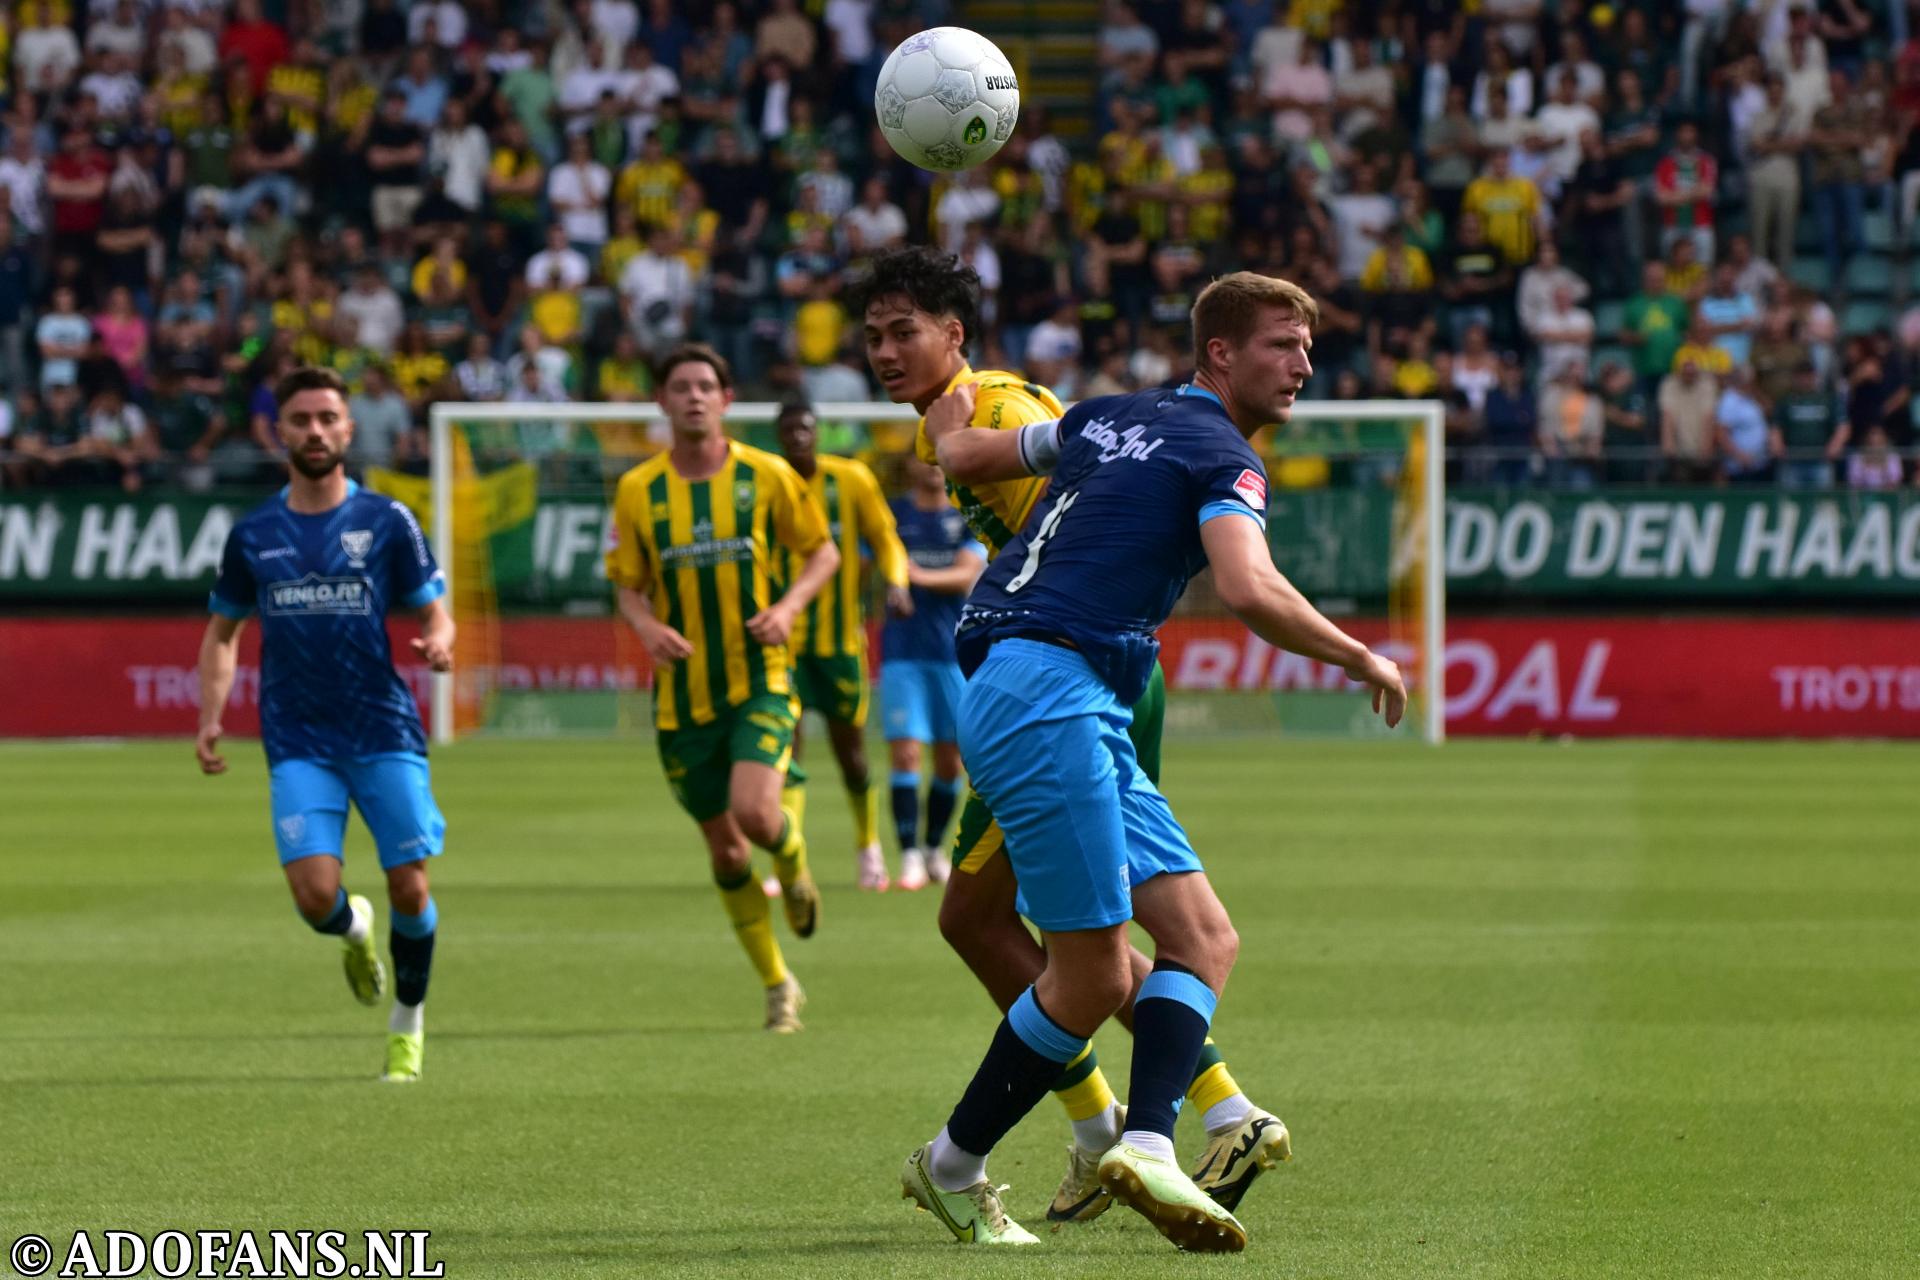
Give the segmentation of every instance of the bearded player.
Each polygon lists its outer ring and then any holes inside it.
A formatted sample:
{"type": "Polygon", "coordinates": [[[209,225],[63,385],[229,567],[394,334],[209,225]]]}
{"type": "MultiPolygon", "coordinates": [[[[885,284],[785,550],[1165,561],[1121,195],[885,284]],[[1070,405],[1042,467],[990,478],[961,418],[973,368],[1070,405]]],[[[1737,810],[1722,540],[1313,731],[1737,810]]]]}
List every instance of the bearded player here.
{"type": "MultiPolygon", "coordinates": [[[[912,404],[922,416],[936,399],[962,385],[973,388],[972,426],[1007,431],[1061,418],[1065,408],[1051,392],[1005,371],[974,371],[964,353],[979,328],[979,279],[973,269],[934,249],[912,248],[880,256],[851,291],[850,310],[861,317],[870,366],[892,402],[912,404]]],[[[968,791],[951,854],[952,870],[940,908],[940,930],[1005,1014],[1045,969],[1046,954],[1022,921],[1016,903],[1018,889],[1001,830],[984,800],[968,791]]],[[[1252,1104],[1240,1090],[1211,1039],[1206,1040],[1185,1096],[1203,1120],[1209,1143],[1192,1172],[1196,1183],[1230,1212],[1262,1171],[1291,1156],[1290,1134],[1278,1118],[1252,1104]]],[[[1100,1157],[1117,1141],[1126,1119],[1089,1045],[1068,1063],[1051,1088],[1067,1111],[1074,1133],[1067,1173],[1047,1212],[1055,1224],[1093,1220],[1112,1204],[1097,1175],[1100,1157]]],[[[1046,477],[1023,475],[970,485],[948,478],[947,493],[992,555],[1011,542],[1046,491],[1046,477]]],[[[1129,736],[1144,774],[1158,781],[1165,678],[1155,663],[1146,691],[1133,706],[1129,736]]],[[[1135,990],[1152,970],[1152,961],[1134,948],[1130,953],[1135,990]]],[[[914,449],[921,460],[939,462],[923,419],[914,449]]],[[[1131,995],[1115,1016],[1132,1029],[1131,995]]]]}
{"type": "Polygon", "coordinates": [[[413,1083],[424,1068],[423,1006],[433,961],[438,914],[430,890],[425,860],[442,853],[445,823],[431,791],[425,736],[414,698],[392,664],[385,616],[396,608],[414,612],[422,628],[411,649],[436,672],[450,669],[455,626],[442,601],[447,585],[413,516],[403,505],[349,481],[343,463],[354,433],[343,380],[332,370],[303,367],[275,386],[276,432],[289,457],[289,485],[235,524],[226,542],[199,656],[200,718],[195,751],[203,774],[224,773],[222,715],[235,679],[240,632],[256,610],[261,618],[260,718],[279,859],[299,914],[316,932],[342,938],[347,983],[360,1004],[374,1005],[386,988],[386,973],[374,946],[372,903],[342,888],[344,835],[350,803],[372,834],[387,882],[395,989],[383,1080],[413,1083]]]}

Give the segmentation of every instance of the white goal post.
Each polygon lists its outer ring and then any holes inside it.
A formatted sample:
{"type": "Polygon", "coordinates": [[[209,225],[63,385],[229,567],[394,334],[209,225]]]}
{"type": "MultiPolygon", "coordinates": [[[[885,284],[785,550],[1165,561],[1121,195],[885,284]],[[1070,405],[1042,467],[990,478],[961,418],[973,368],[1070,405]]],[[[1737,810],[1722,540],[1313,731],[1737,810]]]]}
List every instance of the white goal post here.
{"type": "MultiPolygon", "coordinates": [[[[1423,454],[1421,520],[1405,532],[1423,545],[1395,549],[1396,560],[1404,550],[1418,556],[1422,575],[1420,628],[1423,674],[1433,687],[1424,691],[1420,737],[1434,745],[1445,740],[1445,408],[1439,401],[1362,400],[1358,401],[1302,401],[1293,407],[1295,422],[1384,420],[1418,425],[1423,454]]],[[[455,560],[455,523],[451,495],[455,469],[453,435],[455,424],[554,422],[649,424],[663,420],[662,411],[653,403],[522,404],[441,402],[430,406],[430,475],[433,500],[431,538],[451,592],[455,560]]],[[[859,424],[912,421],[917,416],[911,407],[882,402],[825,402],[812,405],[820,420],[859,424]]],[[[444,672],[433,677],[432,731],[435,742],[451,742],[456,734],[452,675],[444,672]]],[[[726,417],[733,423],[767,423],[776,420],[782,406],[777,401],[734,402],[726,417]]]]}

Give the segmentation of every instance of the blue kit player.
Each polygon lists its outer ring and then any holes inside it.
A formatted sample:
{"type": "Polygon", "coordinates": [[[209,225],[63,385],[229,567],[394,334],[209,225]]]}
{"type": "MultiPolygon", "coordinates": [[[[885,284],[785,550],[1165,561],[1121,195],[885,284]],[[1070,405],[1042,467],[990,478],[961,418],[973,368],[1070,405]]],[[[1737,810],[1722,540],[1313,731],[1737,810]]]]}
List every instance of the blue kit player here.
{"type": "Polygon", "coordinates": [[[1005,1015],[979,1068],[938,1136],[908,1157],[902,1193],[933,1213],[963,1242],[1028,1244],[1035,1238],[1008,1217],[986,1172],[987,1156],[1132,992],[1127,923],[1136,921],[1154,941],[1154,965],[1135,995],[1133,1062],[1124,1132],[1098,1163],[1099,1183],[1182,1249],[1238,1252],[1248,1237],[1232,1212],[1204,1194],[1174,1159],[1173,1125],[1235,958],[1239,940],[1181,826],[1139,765],[1126,729],[1158,657],[1156,634],[1194,574],[1209,567],[1221,601],[1266,642],[1333,665],[1372,689],[1373,704],[1391,726],[1404,714],[1406,694],[1397,668],[1331,624],[1277,571],[1265,538],[1266,475],[1247,438],[1267,423],[1284,422],[1311,369],[1308,352],[1318,307],[1304,291],[1285,281],[1240,271],[1209,284],[1192,311],[1196,372],[1190,385],[1080,403],[1059,420],[1005,433],[970,427],[970,387],[957,387],[929,410],[926,426],[946,474],[962,484],[1024,473],[1053,475],[1046,497],[985,573],[963,609],[956,650],[968,680],[960,707],[960,746],[973,783],[1003,827],[1024,914],[1043,931],[1047,966],[1005,1015]]]}
{"type": "Polygon", "coordinates": [[[343,464],[353,435],[344,382],[332,370],[305,368],[289,373],[276,388],[278,438],[289,454],[288,487],[235,523],[226,543],[199,658],[200,722],[195,751],[204,774],[223,773],[221,716],[235,677],[239,635],[249,614],[261,615],[260,721],[270,771],[272,816],[278,855],[299,912],[315,931],[344,939],[347,982],[361,1004],[374,1005],[386,989],[386,973],[374,945],[372,904],[342,889],[342,849],[350,800],[371,832],[388,885],[395,992],[383,1080],[401,1084],[419,1079],[423,1061],[423,1006],[433,958],[437,917],[425,863],[442,852],[445,824],[430,789],[425,737],[413,696],[393,666],[385,620],[394,609],[414,612],[422,628],[411,647],[435,672],[450,669],[455,626],[441,599],[447,587],[417,523],[403,505],[348,481],[343,464]]]}
{"type": "Polygon", "coordinates": [[[892,810],[902,858],[898,887],[908,890],[947,880],[948,863],[943,854],[944,837],[959,796],[961,761],[957,740],[957,706],[964,682],[954,655],[954,632],[964,600],[987,562],[987,549],[972,536],[962,514],[947,499],[944,476],[939,469],[910,454],[907,461],[909,492],[891,504],[897,532],[908,553],[913,609],[911,616],[890,615],[882,631],[881,699],[890,757],[892,810]],[[931,744],[933,778],[928,797],[923,842],[920,837],[921,746],[931,744]]]}

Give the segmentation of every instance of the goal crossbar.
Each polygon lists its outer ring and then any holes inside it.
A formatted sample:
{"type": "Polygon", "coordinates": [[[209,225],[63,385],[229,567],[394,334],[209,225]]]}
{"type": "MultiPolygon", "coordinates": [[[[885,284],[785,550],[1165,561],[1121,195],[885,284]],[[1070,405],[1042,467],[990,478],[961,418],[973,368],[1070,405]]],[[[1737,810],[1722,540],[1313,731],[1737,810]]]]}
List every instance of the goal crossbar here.
{"type": "MultiPolygon", "coordinates": [[[[1445,554],[1444,405],[1436,400],[1299,401],[1292,414],[1296,422],[1375,420],[1417,422],[1424,451],[1422,531],[1424,539],[1421,634],[1423,678],[1427,683],[1420,732],[1425,741],[1436,745],[1445,740],[1445,554]]],[[[431,538],[450,592],[455,558],[452,488],[454,469],[453,431],[455,424],[557,421],[647,425],[665,420],[656,403],[613,403],[525,404],[438,402],[429,407],[430,475],[433,499],[431,538]]],[[[882,402],[821,402],[811,406],[819,419],[851,423],[900,422],[918,418],[912,407],[882,402]]],[[[432,731],[435,742],[450,743],[455,735],[453,677],[447,672],[433,676],[432,731]]],[[[728,406],[726,420],[741,423],[775,422],[784,404],[772,401],[742,401],[728,406]]]]}

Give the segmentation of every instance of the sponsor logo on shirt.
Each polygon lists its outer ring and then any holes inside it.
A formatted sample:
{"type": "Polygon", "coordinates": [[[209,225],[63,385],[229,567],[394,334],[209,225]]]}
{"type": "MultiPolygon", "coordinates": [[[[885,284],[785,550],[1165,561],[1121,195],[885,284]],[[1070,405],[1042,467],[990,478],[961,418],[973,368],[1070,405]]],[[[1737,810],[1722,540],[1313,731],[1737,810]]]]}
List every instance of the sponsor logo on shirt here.
{"type": "Polygon", "coordinates": [[[1244,469],[1233,483],[1232,488],[1247,505],[1258,513],[1265,514],[1268,508],[1266,480],[1260,473],[1252,469],[1244,469]]]}
{"type": "Polygon", "coordinates": [[[1142,441],[1147,428],[1144,424],[1115,431],[1113,420],[1094,419],[1081,428],[1080,434],[1102,448],[1098,461],[1103,464],[1122,459],[1145,460],[1164,442],[1162,438],[1149,442],[1142,441]]]}
{"type": "Polygon", "coordinates": [[[258,558],[264,560],[297,555],[296,549],[289,547],[276,547],[260,551],[258,558]]]}
{"type": "Polygon", "coordinates": [[[366,579],[354,577],[324,577],[310,573],[299,579],[268,584],[266,614],[277,616],[291,616],[317,614],[365,616],[371,614],[371,596],[366,579]]]}

